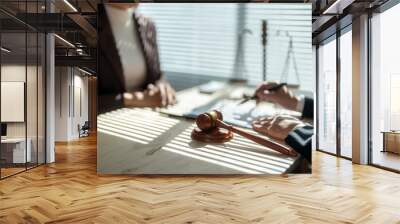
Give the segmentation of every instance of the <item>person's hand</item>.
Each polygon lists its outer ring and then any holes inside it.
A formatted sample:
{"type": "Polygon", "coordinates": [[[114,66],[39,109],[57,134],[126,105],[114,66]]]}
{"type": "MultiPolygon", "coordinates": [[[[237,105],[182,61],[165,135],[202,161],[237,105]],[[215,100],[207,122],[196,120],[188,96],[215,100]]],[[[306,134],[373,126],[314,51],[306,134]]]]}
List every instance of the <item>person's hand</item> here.
{"type": "Polygon", "coordinates": [[[167,81],[159,81],[155,84],[149,84],[146,91],[147,94],[152,97],[159,97],[160,102],[163,107],[170,105],[172,105],[176,103],[176,96],[175,91],[167,81]]]}
{"type": "Polygon", "coordinates": [[[280,140],[284,140],[293,129],[304,125],[304,123],[296,118],[288,115],[274,115],[276,116],[268,117],[263,117],[254,121],[253,121],[252,125],[254,130],[270,137],[280,140]]]}
{"type": "Polygon", "coordinates": [[[299,100],[287,87],[286,85],[282,87],[275,91],[268,91],[268,88],[269,89],[279,84],[280,83],[274,82],[266,82],[261,84],[257,87],[257,88],[255,92],[255,96],[257,96],[258,101],[265,101],[278,104],[283,107],[290,110],[296,110],[299,100]]]}
{"type": "Polygon", "coordinates": [[[175,104],[176,102],[175,92],[168,82],[164,81],[160,81],[156,83],[148,85],[146,90],[142,91],[130,92],[123,94],[124,105],[134,107],[163,107],[175,104]]]}

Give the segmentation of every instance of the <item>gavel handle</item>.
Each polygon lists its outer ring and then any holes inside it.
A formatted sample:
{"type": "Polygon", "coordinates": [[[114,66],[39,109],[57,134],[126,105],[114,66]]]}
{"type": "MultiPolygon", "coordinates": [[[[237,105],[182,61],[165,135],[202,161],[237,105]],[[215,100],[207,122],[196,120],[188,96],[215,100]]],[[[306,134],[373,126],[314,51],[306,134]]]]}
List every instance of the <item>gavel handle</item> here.
{"type": "Polygon", "coordinates": [[[227,124],[222,121],[218,120],[216,122],[216,126],[230,130],[233,132],[253,141],[259,144],[279,152],[286,155],[291,156],[297,156],[297,152],[285,146],[274,142],[264,138],[248,133],[242,130],[227,124]]]}

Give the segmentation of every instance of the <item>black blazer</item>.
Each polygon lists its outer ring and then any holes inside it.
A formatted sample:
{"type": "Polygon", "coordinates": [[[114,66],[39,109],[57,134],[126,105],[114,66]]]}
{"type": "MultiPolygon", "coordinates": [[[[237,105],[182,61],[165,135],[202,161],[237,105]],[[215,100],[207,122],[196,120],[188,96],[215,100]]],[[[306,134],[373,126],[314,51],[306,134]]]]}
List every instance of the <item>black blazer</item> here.
{"type": "Polygon", "coordinates": [[[297,152],[303,156],[310,164],[311,162],[311,151],[312,151],[311,147],[312,141],[311,141],[313,133],[313,127],[309,125],[303,127],[297,128],[291,131],[287,137],[286,136],[285,142],[297,152]]]}
{"type": "MultiPolygon", "coordinates": [[[[311,165],[311,154],[312,148],[311,150],[312,140],[313,130],[313,126],[308,125],[303,127],[297,128],[291,131],[285,140],[285,142],[304,157],[311,165]]],[[[301,117],[306,118],[313,119],[314,103],[314,102],[312,98],[308,98],[306,97],[305,99],[303,112],[301,117]]]]}
{"type": "MultiPolygon", "coordinates": [[[[110,23],[104,5],[99,5],[98,10],[98,63],[97,67],[98,75],[98,97],[99,112],[116,108],[122,106],[122,99],[116,99],[117,96],[125,92],[125,80],[119,53],[118,52],[110,23]]],[[[136,13],[135,14],[133,19],[137,26],[137,31],[145,59],[147,72],[145,81],[140,88],[144,89],[149,84],[157,81],[163,77],[161,72],[155,25],[150,19],[136,13]]]]}
{"type": "Polygon", "coordinates": [[[313,115],[314,111],[314,102],[312,98],[305,97],[304,106],[302,114],[303,119],[304,118],[313,119],[314,113],[313,115]]]}

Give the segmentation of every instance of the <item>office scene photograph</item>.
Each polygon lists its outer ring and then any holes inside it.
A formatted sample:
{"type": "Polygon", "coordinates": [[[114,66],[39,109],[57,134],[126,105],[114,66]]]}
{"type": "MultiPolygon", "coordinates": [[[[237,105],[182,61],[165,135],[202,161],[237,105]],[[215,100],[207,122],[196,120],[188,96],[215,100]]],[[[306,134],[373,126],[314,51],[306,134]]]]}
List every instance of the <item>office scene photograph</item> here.
{"type": "Polygon", "coordinates": [[[98,35],[97,74],[98,89],[97,138],[97,174],[262,174],[311,173],[311,155],[313,132],[315,75],[312,49],[311,4],[294,3],[288,4],[268,3],[123,3],[116,1],[98,5],[97,31],[98,35]]]}

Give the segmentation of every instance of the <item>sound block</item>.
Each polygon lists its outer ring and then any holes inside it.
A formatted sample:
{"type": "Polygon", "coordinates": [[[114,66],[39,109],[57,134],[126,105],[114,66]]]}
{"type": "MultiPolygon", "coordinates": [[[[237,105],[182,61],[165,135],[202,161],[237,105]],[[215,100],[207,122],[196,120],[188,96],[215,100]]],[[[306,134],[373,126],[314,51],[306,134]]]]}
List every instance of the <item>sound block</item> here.
{"type": "Polygon", "coordinates": [[[203,131],[197,127],[195,128],[194,128],[191,134],[191,138],[198,141],[210,143],[221,143],[226,142],[232,139],[233,137],[233,132],[229,130],[217,127],[210,130],[204,131],[203,131]]]}

